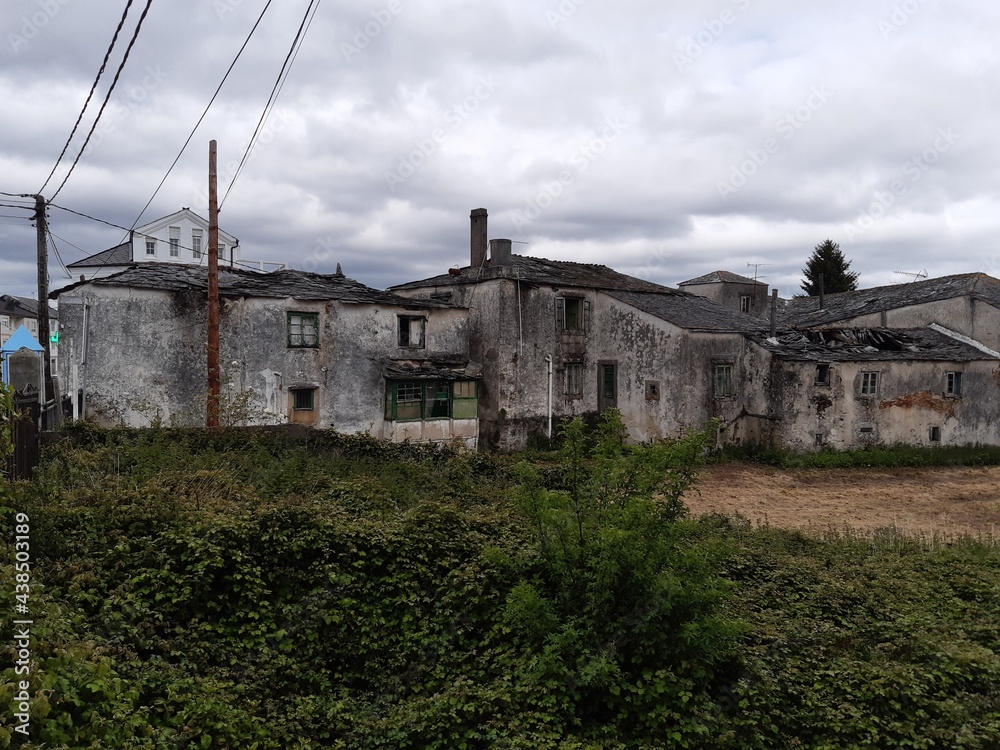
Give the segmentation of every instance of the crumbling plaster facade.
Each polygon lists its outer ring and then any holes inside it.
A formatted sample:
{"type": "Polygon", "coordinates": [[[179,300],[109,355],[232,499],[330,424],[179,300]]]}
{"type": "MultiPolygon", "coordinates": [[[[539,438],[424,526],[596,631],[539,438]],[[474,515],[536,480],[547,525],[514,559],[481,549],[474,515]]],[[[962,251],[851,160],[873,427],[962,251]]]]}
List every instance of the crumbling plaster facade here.
{"type": "MultiPolygon", "coordinates": [[[[390,439],[439,440],[476,446],[479,431],[476,418],[399,422],[386,418],[386,381],[383,370],[386,360],[443,360],[468,363],[468,318],[465,310],[439,304],[403,303],[399,306],[341,301],[250,296],[222,296],[220,314],[220,359],[224,421],[228,412],[241,423],[260,424],[299,421],[348,433],[363,432],[390,439]],[[318,316],[318,346],[290,346],[288,313],[318,316]],[[424,319],[424,337],[419,347],[399,347],[399,315],[424,319]],[[294,408],[294,390],[311,390],[315,394],[314,409],[300,415],[294,408]]],[[[82,345],[85,305],[89,315],[86,375],[87,418],[99,423],[139,427],[153,424],[204,425],[207,396],[206,305],[204,291],[149,289],[99,283],[78,285],[61,298],[67,314],[67,334],[82,345]]]]}

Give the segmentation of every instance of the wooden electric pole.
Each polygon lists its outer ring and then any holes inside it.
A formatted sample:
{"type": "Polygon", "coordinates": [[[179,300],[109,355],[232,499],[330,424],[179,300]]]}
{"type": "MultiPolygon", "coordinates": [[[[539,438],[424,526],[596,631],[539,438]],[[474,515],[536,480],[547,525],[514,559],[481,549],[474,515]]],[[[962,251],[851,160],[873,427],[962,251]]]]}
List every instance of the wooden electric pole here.
{"type": "Polygon", "coordinates": [[[48,297],[49,291],[48,278],[46,202],[42,195],[35,195],[37,254],[37,285],[38,289],[37,306],[37,326],[39,343],[43,346],[43,383],[40,396],[40,411],[43,428],[50,423],[46,406],[52,401],[54,392],[52,380],[50,352],[50,326],[48,297]]]}
{"type": "Polygon", "coordinates": [[[218,240],[217,157],[217,142],[211,139],[209,146],[209,218],[208,241],[208,308],[207,312],[208,328],[208,378],[207,427],[214,428],[219,426],[220,398],[219,333],[218,240]]]}

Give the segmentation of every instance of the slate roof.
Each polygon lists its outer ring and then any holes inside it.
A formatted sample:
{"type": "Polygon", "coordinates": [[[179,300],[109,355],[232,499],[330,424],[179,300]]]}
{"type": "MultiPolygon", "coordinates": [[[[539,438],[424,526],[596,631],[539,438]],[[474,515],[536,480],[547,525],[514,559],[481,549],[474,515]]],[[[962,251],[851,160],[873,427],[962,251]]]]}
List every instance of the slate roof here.
{"type": "MultiPolygon", "coordinates": [[[[0,314],[25,318],[37,318],[38,310],[38,305],[36,300],[32,298],[13,295],[0,295],[0,314]]],[[[58,318],[58,308],[49,305],[49,314],[50,318],[58,318]]]]}
{"type": "Polygon", "coordinates": [[[743,276],[723,270],[719,270],[685,281],[679,283],[678,286],[699,285],[703,284],[724,283],[735,283],[767,286],[764,282],[759,281],[743,276]]]}
{"type": "Polygon", "coordinates": [[[784,360],[829,362],[836,361],[970,361],[996,358],[983,350],[939,331],[928,327],[907,329],[873,328],[845,328],[814,330],[780,330],[774,339],[765,334],[750,335],[753,341],[784,360]]]}
{"type": "Polygon", "coordinates": [[[1000,281],[983,273],[967,273],[900,284],[825,295],[823,310],[819,309],[819,297],[800,297],[790,300],[782,312],[782,323],[807,327],[831,324],[857,317],[910,306],[964,296],[983,301],[1000,308],[1000,281]]]}
{"type": "Polygon", "coordinates": [[[458,274],[448,273],[391,287],[390,289],[412,289],[470,284],[497,278],[519,279],[523,283],[561,287],[571,287],[608,290],[613,289],[622,290],[678,293],[670,288],[620,273],[604,265],[552,260],[526,256],[512,255],[511,266],[486,266],[482,268],[463,267],[458,274]]]}
{"type": "Polygon", "coordinates": [[[86,268],[97,266],[102,267],[109,266],[128,265],[132,263],[132,247],[130,242],[126,241],[116,246],[71,263],[67,265],[67,269],[86,268]]]}
{"type": "MultiPolygon", "coordinates": [[[[253,297],[292,298],[300,300],[336,300],[349,303],[376,304],[419,309],[455,307],[450,303],[431,300],[414,300],[368,287],[353,279],[340,275],[328,275],[288,269],[265,273],[219,268],[219,295],[230,297],[253,297]]],[[[207,292],[207,267],[151,262],[139,264],[116,274],[75,283],[52,293],[57,296],[84,284],[178,291],[194,290],[207,292]]]]}
{"type": "Polygon", "coordinates": [[[664,288],[666,292],[652,293],[621,291],[608,291],[609,295],[642,311],[685,329],[698,331],[731,332],[745,333],[769,330],[769,324],[764,320],[728,309],[708,299],[688,293],[664,288]]]}
{"type": "Polygon", "coordinates": [[[403,379],[436,380],[459,380],[482,379],[482,367],[465,359],[456,358],[451,360],[443,359],[406,360],[390,359],[383,361],[383,375],[388,378],[403,379]]]}

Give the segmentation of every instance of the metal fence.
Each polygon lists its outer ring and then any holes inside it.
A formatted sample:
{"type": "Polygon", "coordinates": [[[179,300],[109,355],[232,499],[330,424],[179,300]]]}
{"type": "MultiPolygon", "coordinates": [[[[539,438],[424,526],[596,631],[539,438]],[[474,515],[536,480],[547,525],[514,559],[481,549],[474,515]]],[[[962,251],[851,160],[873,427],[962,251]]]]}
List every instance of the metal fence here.
{"type": "Polygon", "coordinates": [[[30,479],[39,463],[40,445],[38,425],[40,404],[37,395],[25,395],[17,394],[14,399],[14,410],[19,416],[14,423],[14,453],[4,461],[4,475],[11,479],[30,479]]]}

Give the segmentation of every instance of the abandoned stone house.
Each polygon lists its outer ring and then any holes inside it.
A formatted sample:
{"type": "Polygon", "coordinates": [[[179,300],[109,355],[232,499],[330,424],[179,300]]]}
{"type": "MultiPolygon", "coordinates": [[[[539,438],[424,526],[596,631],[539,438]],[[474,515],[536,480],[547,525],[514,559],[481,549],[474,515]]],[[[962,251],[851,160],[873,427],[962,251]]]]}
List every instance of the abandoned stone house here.
{"type": "MultiPolygon", "coordinates": [[[[469,264],[440,275],[379,291],[342,276],[283,270],[265,274],[226,269],[220,280],[223,399],[234,421],[259,423],[291,421],[399,440],[455,441],[471,447],[505,450],[523,449],[532,434],[546,434],[560,418],[596,414],[613,406],[621,411],[632,441],[674,436],[714,418],[720,422],[720,441],[810,450],[825,445],[848,449],[876,441],[921,444],[1000,444],[1000,282],[978,273],[824,297],[791,300],[771,316],[766,284],[720,270],[688,281],[678,290],[616,272],[606,266],[513,255],[511,240],[487,240],[487,210],[472,211],[469,264]]],[[[206,270],[194,265],[152,263],[136,264],[108,277],[79,282],[58,292],[64,335],[80,351],[86,417],[107,424],[204,424],[207,387],[205,332],[206,270]]]]}
{"type": "MultiPolygon", "coordinates": [[[[766,284],[720,270],[684,283],[683,292],[622,274],[603,266],[512,255],[510,240],[487,240],[487,210],[472,211],[469,265],[430,278],[393,287],[392,292],[417,299],[446,300],[469,309],[470,357],[484,366],[480,411],[481,444],[490,448],[519,449],[532,433],[547,433],[552,419],[596,413],[613,406],[621,411],[631,439],[639,441],[672,436],[715,417],[721,424],[720,439],[729,443],[760,443],[809,451],[819,446],[858,447],[875,441],[926,444],[999,443],[1000,418],[999,354],[972,338],[984,334],[997,309],[981,300],[998,282],[974,273],[958,282],[946,280],[932,300],[928,290],[875,294],[863,299],[884,302],[873,323],[870,307],[827,297],[847,310],[865,310],[869,317],[849,318],[835,331],[825,334],[797,324],[789,310],[782,310],[782,325],[770,332],[766,284]],[[975,390],[975,398],[962,397],[962,382],[975,390]]],[[[816,301],[796,301],[798,313],[807,315],[816,301]]]]}
{"type": "MultiPolygon", "coordinates": [[[[475,448],[478,438],[478,372],[469,359],[467,311],[445,301],[405,299],[342,276],[283,270],[265,274],[226,269],[220,273],[220,351],[223,417],[243,423],[297,422],[354,433],[365,432],[392,440],[454,441],[475,448]]],[[[204,425],[207,395],[206,302],[208,277],[205,268],[146,262],[110,276],[77,283],[56,292],[65,319],[65,335],[76,340],[84,354],[82,376],[86,418],[100,423],[139,426],[154,424],[204,425]]]]}

